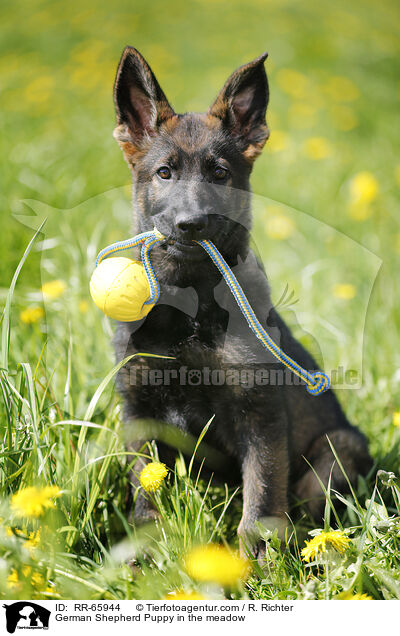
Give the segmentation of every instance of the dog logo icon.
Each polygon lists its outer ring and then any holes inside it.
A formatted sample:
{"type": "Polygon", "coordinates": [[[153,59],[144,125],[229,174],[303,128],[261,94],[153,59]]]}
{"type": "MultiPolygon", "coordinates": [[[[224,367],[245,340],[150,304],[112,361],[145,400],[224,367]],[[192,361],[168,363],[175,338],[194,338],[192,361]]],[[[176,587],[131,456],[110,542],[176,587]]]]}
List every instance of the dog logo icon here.
{"type": "Polygon", "coordinates": [[[48,629],[49,621],[51,612],[45,608],[35,603],[20,601],[8,605],[6,604],[3,605],[6,611],[6,628],[8,633],[13,634],[16,629],[48,629]]]}

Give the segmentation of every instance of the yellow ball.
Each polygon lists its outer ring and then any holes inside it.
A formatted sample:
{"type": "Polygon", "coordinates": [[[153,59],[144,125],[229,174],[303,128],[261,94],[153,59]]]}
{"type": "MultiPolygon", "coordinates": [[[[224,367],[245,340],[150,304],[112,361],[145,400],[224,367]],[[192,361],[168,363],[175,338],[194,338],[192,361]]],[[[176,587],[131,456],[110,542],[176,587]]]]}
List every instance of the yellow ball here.
{"type": "Polygon", "coordinates": [[[90,292],[93,299],[98,308],[111,318],[125,322],[141,320],[150,312],[155,304],[143,305],[150,296],[150,291],[144,268],[141,262],[122,257],[105,258],[94,270],[90,283],[90,292]]]}

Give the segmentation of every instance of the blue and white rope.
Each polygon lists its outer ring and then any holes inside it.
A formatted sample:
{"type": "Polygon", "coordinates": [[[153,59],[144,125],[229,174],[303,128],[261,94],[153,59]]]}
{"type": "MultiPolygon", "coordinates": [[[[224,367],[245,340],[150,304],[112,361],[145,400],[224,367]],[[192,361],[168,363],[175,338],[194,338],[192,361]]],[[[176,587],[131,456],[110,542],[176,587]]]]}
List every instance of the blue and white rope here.
{"type": "MultiPolygon", "coordinates": [[[[270,351],[277,359],[305,382],[307,391],[314,396],[321,394],[329,388],[330,384],[329,377],[321,371],[311,373],[303,368],[294,360],[282,351],[265,330],[256,316],[246,296],[237,279],[220,253],[210,240],[196,241],[208,254],[224,278],[245,318],[250,328],[266,349],[270,351]]],[[[160,288],[149,255],[154,246],[166,239],[158,230],[154,229],[153,231],[145,232],[129,239],[112,244],[101,250],[96,261],[96,266],[105,258],[117,252],[135,247],[142,243],[141,257],[150,289],[150,297],[144,304],[155,304],[160,296],[160,288]]]]}

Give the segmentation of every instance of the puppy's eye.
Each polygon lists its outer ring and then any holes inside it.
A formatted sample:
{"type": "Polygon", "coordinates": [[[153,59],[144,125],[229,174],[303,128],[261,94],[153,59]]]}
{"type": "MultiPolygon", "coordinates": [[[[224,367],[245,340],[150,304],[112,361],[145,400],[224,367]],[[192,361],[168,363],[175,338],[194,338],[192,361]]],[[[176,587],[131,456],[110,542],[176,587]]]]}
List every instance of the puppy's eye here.
{"type": "Polygon", "coordinates": [[[172,175],[171,170],[168,166],[162,166],[157,170],[157,174],[163,179],[170,179],[172,175]]]}
{"type": "Polygon", "coordinates": [[[225,168],[221,166],[216,166],[214,169],[214,175],[215,179],[220,180],[222,180],[226,178],[228,174],[228,170],[225,168]]]}

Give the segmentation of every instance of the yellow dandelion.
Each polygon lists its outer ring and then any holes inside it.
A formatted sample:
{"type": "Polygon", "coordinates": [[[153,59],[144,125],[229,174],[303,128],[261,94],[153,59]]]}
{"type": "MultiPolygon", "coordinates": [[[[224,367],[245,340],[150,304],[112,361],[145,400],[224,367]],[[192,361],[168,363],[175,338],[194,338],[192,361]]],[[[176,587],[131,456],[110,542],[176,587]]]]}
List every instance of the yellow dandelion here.
{"type": "Polygon", "coordinates": [[[45,313],[42,307],[36,306],[31,306],[20,312],[20,319],[22,323],[29,324],[33,324],[39,321],[44,317],[45,313]]]}
{"type": "Polygon", "coordinates": [[[320,553],[326,552],[327,547],[331,546],[340,553],[342,553],[346,550],[350,543],[350,539],[341,531],[330,531],[326,532],[324,531],[314,537],[310,541],[306,541],[306,546],[302,549],[301,554],[304,561],[308,562],[318,557],[320,553]]]}
{"type": "Polygon", "coordinates": [[[24,547],[32,554],[38,546],[39,546],[41,537],[40,538],[40,533],[41,532],[38,531],[34,532],[30,532],[27,539],[26,539],[24,543],[24,547]]]}
{"type": "Polygon", "coordinates": [[[331,145],[327,139],[323,137],[311,137],[306,140],[304,144],[304,153],[309,159],[316,160],[321,160],[326,158],[332,155],[333,150],[331,145]]]}
{"type": "Polygon", "coordinates": [[[59,298],[64,292],[66,288],[66,283],[61,280],[54,280],[43,284],[41,288],[42,293],[45,299],[51,300],[59,298]]]}
{"type": "Polygon", "coordinates": [[[45,579],[44,579],[43,575],[37,572],[33,572],[30,578],[30,581],[33,586],[40,589],[44,587],[45,583],[45,579]]]}
{"type": "Polygon", "coordinates": [[[324,92],[332,99],[339,102],[347,102],[356,100],[360,96],[360,91],[354,82],[348,78],[340,76],[335,76],[330,78],[323,88],[324,92]]]}
{"type": "Polygon", "coordinates": [[[13,569],[7,578],[7,588],[16,590],[21,588],[22,587],[22,583],[20,582],[19,577],[17,571],[13,569]]]}
{"type": "Polygon", "coordinates": [[[57,593],[57,589],[53,583],[45,580],[44,576],[40,573],[32,570],[31,566],[24,566],[20,574],[18,573],[16,569],[13,569],[7,578],[7,587],[14,592],[18,592],[22,590],[24,584],[30,586],[31,590],[32,598],[43,598],[43,595],[53,595],[57,593]]]}
{"type": "Polygon", "coordinates": [[[394,426],[398,428],[400,428],[400,411],[395,411],[393,414],[392,421],[394,426]]]}
{"type": "Polygon", "coordinates": [[[350,197],[348,208],[349,213],[351,217],[358,221],[363,221],[370,217],[372,213],[370,205],[377,197],[379,192],[379,184],[375,176],[371,173],[367,171],[362,171],[354,176],[350,183],[350,189],[349,193],[350,197]]]}
{"type": "Polygon", "coordinates": [[[333,294],[336,298],[344,300],[350,300],[355,297],[357,292],[356,288],[353,284],[347,283],[340,283],[334,285],[333,290],[333,294]]]}
{"type": "Polygon", "coordinates": [[[270,137],[267,143],[267,149],[273,152],[280,152],[286,149],[288,145],[288,140],[289,138],[287,133],[283,131],[279,130],[272,130],[270,137]]]}
{"type": "Polygon", "coordinates": [[[266,221],[265,229],[267,234],[271,239],[278,240],[284,240],[290,237],[293,233],[295,229],[295,226],[292,220],[283,214],[278,214],[280,215],[273,216],[266,221]]]}
{"type": "Polygon", "coordinates": [[[24,540],[23,547],[27,549],[30,552],[31,556],[40,543],[40,534],[39,530],[30,532],[27,537],[22,531],[17,528],[6,527],[5,530],[6,536],[11,537],[17,537],[24,540]]]}
{"type": "Polygon", "coordinates": [[[309,90],[309,82],[307,77],[303,74],[293,69],[284,68],[277,71],[276,78],[278,84],[283,91],[295,99],[306,98],[309,90]]]}
{"type": "Polygon", "coordinates": [[[372,214],[372,210],[370,205],[366,203],[350,203],[348,206],[348,210],[349,214],[354,220],[359,221],[364,221],[371,217],[372,214]]]}
{"type": "Polygon", "coordinates": [[[89,308],[89,304],[87,300],[81,300],[78,305],[78,310],[79,308],[80,313],[85,314],[87,313],[89,308]]]}
{"type": "Polygon", "coordinates": [[[36,78],[29,83],[26,87],[24,92],[26,100],[30,103],[42,103],[47,101],[51,97],[52,91],[54,84],[54,80],[50,75],[45,75],[36,78]]]}
{"type": "Polygon", "coordinates": [[[188,591],[184,591],[176,590],[178,591],[169,592],[164,598],[164,600],[206,600],[207,597],[203,596],[201,593],[197,592],[188,591]]]}
{"type": "Polygon", "coordinates": [[[239,580],[246,579],[249,573],[249,565],[247,561],[240,556],[237,552],[233,552],[222,546],[214,544],[209,544],[204,546],[200,546],[193,549],[186,555],[184,565],[187,572],[191,577],[199,581],[208,582],[215,582],[225,586],[231,586],[236,584],[239,580]]]}
{"type": "Polygon", "coordinates": [[[29,487],[21,490],[12,496],[11,501],[11,508],[18,517],[36,518],[42,515],[45,509],[53,507],[55,504],[53,500],[61,495],[61,490],[56,486],[48,486],[43,488],[29,487]]]}
{"type": "Polygon", "coordinates": [[[351,592],[347,592],[340,595],[339,594],[338,600],[372,600],[374,599],[370,596],[364,593],[365,594],[359,594],[361,593],[352,594],[351,592]]]}
{"type": "Polygon", "coordinates": [[[164,480],[167,475],[168,471],[164,463],[156,462],[151,462],[145,466],[145,468],[141,472],[139,477],[141,485],[146,492],[154,492],[160,487],[164,480]]]}
{"type": "Polygon", "coordinates": [[[356,174],[350,182],[350,195],[351,203],[356,204],[369,203],[376,199],[379,191],[379,184],[375,176],[371,172],[363,171],[356,174]]]}
{"type": "Polygon", "coordinates": [[[23,581],[20,581],[19,574],[16,569],[13,569],[7,579],[7,586],[11,589],[21,589],[23,582],[28,582],[34,587],[38,589],[42,588],[45,584],[45,580],[42,574],[36,571],[32,571],[32,567],[27,565],[22,568],[22,573],[23,581]]]}

